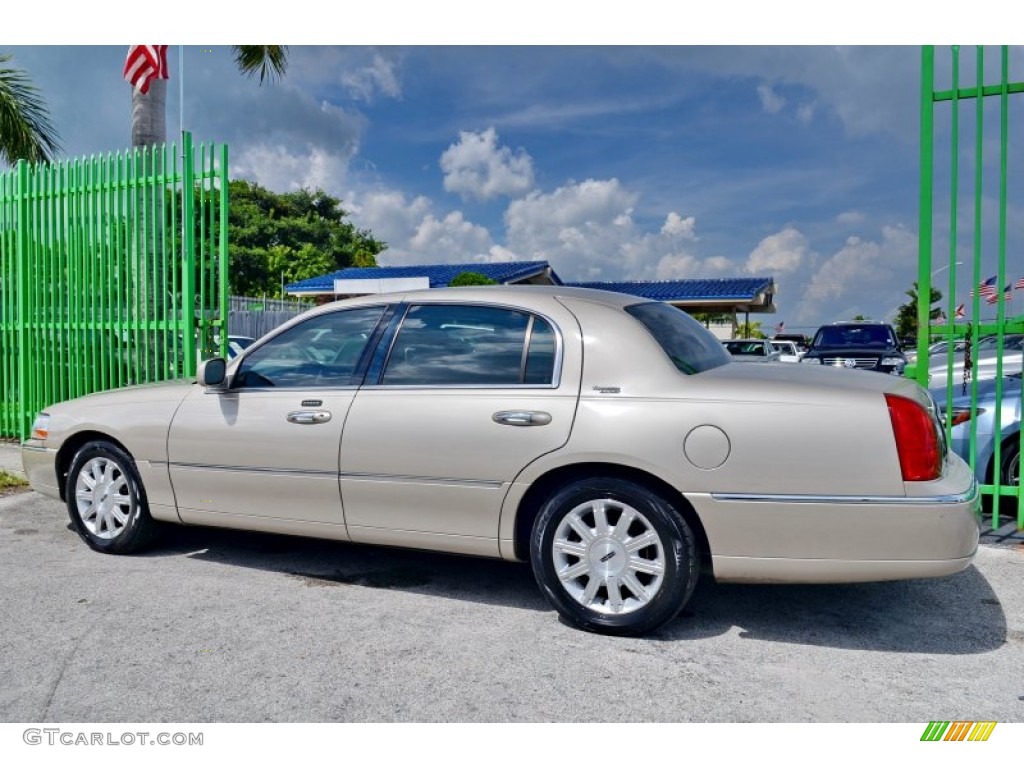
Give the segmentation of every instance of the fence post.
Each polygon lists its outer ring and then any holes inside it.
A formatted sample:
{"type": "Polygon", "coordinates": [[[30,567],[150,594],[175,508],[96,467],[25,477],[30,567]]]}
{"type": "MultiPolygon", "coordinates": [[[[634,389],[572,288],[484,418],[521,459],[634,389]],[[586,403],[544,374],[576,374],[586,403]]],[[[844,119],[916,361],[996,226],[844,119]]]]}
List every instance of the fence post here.
{"type": "Polygon", "coordinates": [[[18,398],[17,407],[19,439],[23,442],[28,436],[28,418],[35,416],[27,411],[32,399],[28,396],[30,351],[27,342],[27,297],[28,293],[26,269],[29,246],[29,172],[27,160],[22,159],[17,162],[17,240],[15,269],[16,273],[17,318],[16,323],[18,342],[18,398]]]}
{"type": "Polygon", "coordinates": [[[181,258],[182,280],[182,310],[184,366],[183,372],[186,377],[193,377],[196,373],[196,339],[195,276],[194,189],[193,149],[191,133],[183,131],[182,184],[182,251],[181,258]]]}

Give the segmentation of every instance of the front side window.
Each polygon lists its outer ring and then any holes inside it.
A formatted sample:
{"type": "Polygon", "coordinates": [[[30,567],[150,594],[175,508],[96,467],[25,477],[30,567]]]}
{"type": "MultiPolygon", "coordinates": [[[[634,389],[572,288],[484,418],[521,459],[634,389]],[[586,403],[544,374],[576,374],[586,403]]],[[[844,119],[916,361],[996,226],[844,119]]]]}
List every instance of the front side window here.
{"type": "Polygon", "coordinates": [[[548,322],[527,312],[496,307],[467,305],[419,305],[409,308],[392,346],[381,382],[388,385],[431,386],[513,386],[528,384],[543,386],[553,383],[556,353],[555,333],[548,322]]]}
{"type": "Polygon", "coordinates": [[[384,312],[383,306],[338,311],[315,316],[288,329],[251,352],[241,363],[232,383],[233,388],[296,387],[326,387],[359,384],[355,379],[357,367],[368,341],[384,312]]]}
{"type": "Polygon", "coordinates": [[[652,302],[627,306],[624,310],[638,320],[652,335],[678,369],[687,374],[696,374],[728,363],[732,360],[725,348],[710,332],[682,310],[660,302],[652,302]]]}

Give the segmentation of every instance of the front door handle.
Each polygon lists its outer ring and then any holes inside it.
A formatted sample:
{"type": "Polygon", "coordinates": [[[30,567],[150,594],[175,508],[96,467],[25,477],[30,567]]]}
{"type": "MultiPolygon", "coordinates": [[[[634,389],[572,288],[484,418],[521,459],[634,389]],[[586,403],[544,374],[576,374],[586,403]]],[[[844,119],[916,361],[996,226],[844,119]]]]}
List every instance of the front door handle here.
{"type": "Polygon", "coordinates": [[[287,420],[292,423],[305,425],[312,424],[319,424],[327,422],[332,418],[331,412],[322,410],[301,410],[290,412],[287,416],[287,420]]]}
{"type": "Polygon", "coordinates": [[[551,421],[551,416],[549,413],[537,411],[500,411],[493,414],[492,418],[497,424],[516,426],[540,426],[549,424],[551,421]]]}

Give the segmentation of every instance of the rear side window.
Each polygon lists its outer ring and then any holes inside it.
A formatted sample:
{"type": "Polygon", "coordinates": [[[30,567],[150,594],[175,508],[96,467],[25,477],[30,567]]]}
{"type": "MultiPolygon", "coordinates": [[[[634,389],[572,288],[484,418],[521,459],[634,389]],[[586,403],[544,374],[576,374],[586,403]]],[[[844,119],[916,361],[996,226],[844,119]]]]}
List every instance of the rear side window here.
{"type": "Polygon", "coordinates": [[[695,374],[730,363],[731,357],[717,338],[682,310],[660,302],[652,302],[627,306],[624,310],[638,320],[652,335],[678,369],[687,374],[695,374]]]}
{"type": "Polygon", "coordinates": [[[525,312],[497,307],[468,305],[431,305],[412,306],[404,318],[389,355],[381,383],[385,385],[430,386],[505,386],[529,385],[544,386],[553,384],[556,355],[555,332],[544,319],[525,312]]]}

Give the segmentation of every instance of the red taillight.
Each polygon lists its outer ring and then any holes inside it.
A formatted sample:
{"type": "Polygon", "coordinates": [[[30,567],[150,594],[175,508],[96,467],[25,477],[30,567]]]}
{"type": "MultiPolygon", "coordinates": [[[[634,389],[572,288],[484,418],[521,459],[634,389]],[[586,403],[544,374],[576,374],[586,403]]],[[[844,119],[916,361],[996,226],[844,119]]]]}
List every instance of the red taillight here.
{"type": "Polygon", "coordinates": [[[924,481],[937,479],[941,475],[942,459],[939,436],[934,423],[927,410],[917,402],[897,395],[886,394],[885,398],[888,406],[904,481],[924,481]]]}

